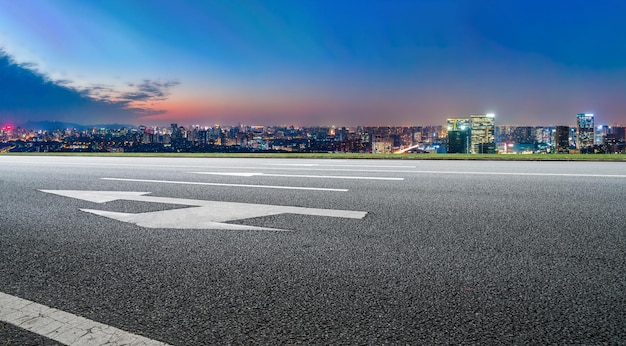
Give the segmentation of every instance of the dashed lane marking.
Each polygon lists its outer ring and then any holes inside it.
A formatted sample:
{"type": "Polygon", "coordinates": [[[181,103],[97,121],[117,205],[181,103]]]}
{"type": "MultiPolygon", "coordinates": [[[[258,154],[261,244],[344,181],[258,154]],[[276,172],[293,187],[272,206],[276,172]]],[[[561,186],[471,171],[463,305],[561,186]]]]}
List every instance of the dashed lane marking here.
{"type": "Polygon", "coordinates": [[[96,345],[119,346],[124,345],[141,346],[167,346],[167,344],[138,335],[79,316],[1,292],[0,293],[0,320],[45,337],[70,346],[87,345],[96,345]]]}
{"type": "Polygon", "coordinates": [[[189,172],[192,174],[215,175],[227,176],[248,177],[262,176],[269,177],[284,177],[307,178],[332,179],[339,179],[362,180],[378,180],[401,181],[405,178],[387,177],[376,177],[354,176],[340,176],[318,175],[302,175],[280,174],[256,173],[224,172],[189,172]]]}
{"type": "Polygon", "coordinates": [[[315,167],[313,166],[322,167],[357,167],[378,168],[416,168],[416,166],[402,165],[386,165],[370,164],[366,165],[360,164],[327,164],[307,163],[309,164],[303,163],[305,164],[266,164],[272,166],[294,166],[315,167]]]}
{"type": "Polygon", "coordinates": [[[346,192],[350,190],[346,189],[325,188],[303,187],[266,185],[242,184],[218,183],[198,182],[180,181],[158,180],[140,179],[118,178],[111,178],[106,177],[101,180],[118,181],[137,182],[150,183],[173,184],[199,185],[212,186],[237,187],[258,188],[275,189],[298,190],[315,191],[338,192],[346,192]]]}

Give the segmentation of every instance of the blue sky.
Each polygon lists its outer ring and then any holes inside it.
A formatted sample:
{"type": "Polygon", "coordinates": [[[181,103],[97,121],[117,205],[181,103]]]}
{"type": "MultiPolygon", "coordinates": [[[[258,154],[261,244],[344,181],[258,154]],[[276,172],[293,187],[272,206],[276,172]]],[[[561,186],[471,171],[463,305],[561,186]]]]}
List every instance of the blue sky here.
{"type": "Polygon", "coordinates": [[[155,125],[177,122],[182,125],[245,124],[341,125],[440,125],[449,117],[460,117],[475,113],[496,113],[497,123],[526,125],[573,124],[576,113],[595,113],[598,123],[626,123],[626,1],[497,1],[477,0],[369,1],[231,1],[156,1],[0,0],[0,47],[5,55],[4,80],[0,82],[5,101],[0,103],[0,121],[53,120],[92,123],[116,122],[155,125]],[[21,79],[19,71],[34,71],[38,78],[21,79]],[[65,91],[60,96],[45,88],[65,91]]]}

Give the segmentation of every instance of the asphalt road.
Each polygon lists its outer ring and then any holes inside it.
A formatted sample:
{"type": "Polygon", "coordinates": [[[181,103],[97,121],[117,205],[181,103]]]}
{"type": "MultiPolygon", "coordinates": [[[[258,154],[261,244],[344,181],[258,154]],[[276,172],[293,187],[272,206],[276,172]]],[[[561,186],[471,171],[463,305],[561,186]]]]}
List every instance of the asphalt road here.
{"type": "MultiPolygon", "coordinates": [[[[626,163],[583,162],[503,162],[144,158],[35,157],[0,156],[0,291],[171,345],[257,344],[626,344],[626,163]],[[85,209],[125,213],[143,213],[194,207],[143,200],[120,200],[98,203],[41,191],[64,190],[146,192],[155,197],[368,212],[364,219],[293,214],[279,214],[225,222],[288,231],[149,228],[80,210],[85,209]],[[274,186],[324,189],[278,189],[274,186]]],[[[0,321],[0,345],[57,344],[42,336],[0,321]]],[[[159,221],[158,212],[145,217],[159,221]]]]}

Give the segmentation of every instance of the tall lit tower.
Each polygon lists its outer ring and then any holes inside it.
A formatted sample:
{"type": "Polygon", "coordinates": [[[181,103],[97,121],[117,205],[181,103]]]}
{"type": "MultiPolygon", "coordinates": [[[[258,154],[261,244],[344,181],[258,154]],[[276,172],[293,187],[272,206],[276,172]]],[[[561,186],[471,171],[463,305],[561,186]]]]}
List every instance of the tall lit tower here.
{"type": "Polygon", "coordinates": [[[577,114],[577,122],[578,130],[577,143],[577,147],[581,153],[586,153],[593,152],[594,140],[594,134],[595,130],[594,125],[594,114],[577,114]]]}
{"type": "Polygon", "coordinates": [[[595,140],[594,144],[597,145],[603,145],[604,141],[604,140],[611,132],[611,126],[605,125],[598,125],[595,129],[595,140]]]}
{"type": "Polygon", "coordinates": [[[447,153],[469,153],[470,131],[470,118],[455,118],[453,119],[447,119],[447,124],[448,142],[447,153]]]}
{"type": "Polygon", "coordinates": [[[470,116],[471,134],[471,153],[478,154],[491,153],[495,153],[495,138],[494,134],[495,126],[495,118],[494,114],[474,114],[470,116]]]}
{"type": "Polygon", "coordinates": [[[569,153],[569,135],[570,130],[569,126],[556,126],[555,131],[554,147],[556,153],[569,153]]]}

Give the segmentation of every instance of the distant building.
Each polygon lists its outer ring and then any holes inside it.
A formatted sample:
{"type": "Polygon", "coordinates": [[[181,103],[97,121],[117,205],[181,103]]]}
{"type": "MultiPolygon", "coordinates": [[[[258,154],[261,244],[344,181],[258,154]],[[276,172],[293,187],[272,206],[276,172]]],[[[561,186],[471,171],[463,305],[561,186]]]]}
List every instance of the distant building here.
{"type": "Polygon", "coordinates": [[[569,134],[570,130],[569,126],[556,126],[554,140],[554,149],[556,153],[569,153],[569,134]]]}
{"type": "Polygon", "coordinates": [[[389,138],[380,138],[376,137],[372,143],[372,153],[375,154],[391,154],[393,151],[393,139],[389,138]]]}
{"type": "Polygon", "coordinates": [[[612,126],[611,131],[611,133],[615,135],[616,140],[619,142],[625,142],[626,140],[626,127],[618,126],[612,126]]]}
{"type": "Polygon", "coordinates": [[[507,143],[512,141],[512,135],[514,126],[506,125],[496,125],[495,128],[494,132],[495,140],[496,143],[507,143]]]}
{"type": "Polygon", "coordinates": [[[615,134],[611,133],[612,134],[608,134],[602,139],[604,140],[603,145],[605,153],[618,153],[619,151],[618,142],[615,134]]]}
{"type": "Polygon", "coordinates": [[[513,139],[514,143],[521,144],[536,144],[536,138],[535,127],[523,126],[516,126],[513,132],[513,139]]]}
{"type": "Polygon", "coordinates": [[[550,126],[545,127],[543,126],[538,126],[540,127],[535,127],[535,142],[539,144],[552,145],[554,140],[555,128],[550,126]]]}
{"type": "Polygon", "coordinates": [[[108,147],[108,152],[117,153],[122,153],[124,152],[124,148],[122,147],[110,147],[109,149],[108,147]]]}
{"type": "Polygon", "coordinates": [[[594,125],[594,114],[577,114],[577,124],[578,130],[577,147],[580,151],[580,153],[593,153],[595,128],[594,125]]]}
{"type": "Polygon", "coordinates": [[[595,129],[595,145],[603,145],[605,141],[604,142],[605,137],[611,133],[612,133],[611,128],[611,126],[605,125],[598,125],[595,129]]]}
{"type": "Polygon", "coordinates": [[[454,119],[447,119],[447,128],[448,134],[447,153],[469,153],[470,133],[471,133],[470,118],[456,118],[454,119]]]}
{"type": "Polygon", "coordinates": [[[480,154],[495,153],[495,148],[496,150],[494,133],[495,127],[495,116],[492,114],[474,114],[470,116],[471,134],[471,153],[476,154],[480,154]]]}

